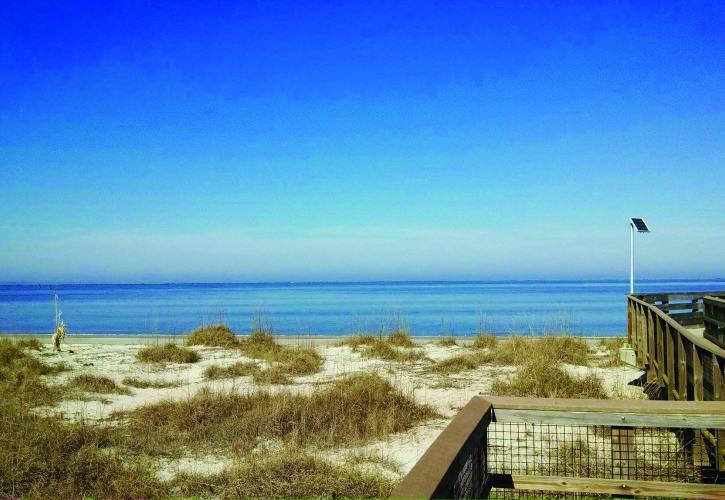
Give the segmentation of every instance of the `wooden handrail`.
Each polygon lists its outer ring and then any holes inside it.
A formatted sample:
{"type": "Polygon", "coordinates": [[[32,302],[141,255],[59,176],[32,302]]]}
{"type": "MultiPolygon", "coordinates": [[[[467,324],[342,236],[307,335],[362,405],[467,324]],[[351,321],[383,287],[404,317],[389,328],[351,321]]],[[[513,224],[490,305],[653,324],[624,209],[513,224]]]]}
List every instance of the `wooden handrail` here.
{"type": "MultiPolygon", "coordinates": [[[[633,295],[628,295],[629,299],[650,309],[658,316],[676,330],[681,335],[695,345],[717,356],[725,358],[725,350],[719,347],[713,343],[701,337],[695,335],[682,325],[678,323],[656,305],[640,299],[633,295]]],[[[707,295],[709,294],[703,294],[703,297],[707,295]]]]}
{"type": "Polygon", "coordinates": [[[480,447],[491,417],[491,403],[482,398],[474,396],[446,427],[393,492],[391,498],[453,498],[455,481],[464,463],[476,447],[480,447]]]}

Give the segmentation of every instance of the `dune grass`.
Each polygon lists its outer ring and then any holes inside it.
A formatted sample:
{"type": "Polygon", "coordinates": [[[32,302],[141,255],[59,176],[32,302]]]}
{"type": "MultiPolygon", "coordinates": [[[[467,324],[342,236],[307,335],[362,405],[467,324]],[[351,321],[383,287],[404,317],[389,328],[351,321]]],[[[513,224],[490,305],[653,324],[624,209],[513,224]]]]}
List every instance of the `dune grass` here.
{"type": "Polygon", "coordinates": [[[172,343],[143,347],[137,352],[136,356],[139,361],[146,363],[194,363],[199,361],[200,357],[195,351],[172,343]]]}
{"type": "Polygon", "coordinates": [[[122,457],[115,452],[114,430],[81,422],[64,422],[60,416],[45,416],[34,411],[34,407],[52,405],[74,389],[71,385],[48,386],[42,377],[60,371],[63,367],[47,365],[32,356],[16,344],[5,339],[0,339],[0,450],[0,497],[55,498],[81,498],[86,497],[107,498],[159,496],[159,491],[153,465],[131,456],[122,457]]]}
{"type": "Polygon", "coordinates": [[[213,380],[246,376],[250,376],[259,370],[259,365],[255,362],[238,362],[231,365],[222,367],[218,365],[212,365],[206,368],[204,372],[204,377],[209,380],[213,380]]]}
{"type": "Polygon", "coordinates": [[[183,384],[179,381],[167,381],[159,380],[141,379],[134,377],[125,377],[122,382],[125,385],[132,387],[141,389],[152,388],[169,388],[178,387],[183,384]]]}
{"type": "Polygon", "coordinates": [[[214,380],[247,376],[251,376],[256,383],[264,384],[281,385],[291,384],[293,381],[289,377],[289,373],[286,366],[281,365],[265,368],[261,368],[257,362],[239,362],[232,365],[223,367],[216,365],[212,365],[207,368],[204,373],[204,377],[209,380],[214,380]]]}
{"type": "Polygon", "coordinates": [[[386,340],[377,340],[372,343],[364,347],[361,351],[361,355],[366,358],[373,358],[404,363],[410,363],[426,359],[425,353],[420,349],[400,348],[386,340]]]}
{"type": "Polygon", "coordinates": [[[119,386],[117,383],[108,377],[88,374],[82,374],[76,376],[70,380],[69,387],[82,391],[103,394],[119,394],[126,395],[131,394],[131,391],[127,388],[119,386]]]}
{"type": "Polygon", "coordinates": [[[480,333],[475,336],[471,346],[476,349],[493,349],[497,347],[497,337],[493,334],[488,334],[480,333]]]}
{"type": "Polygon", "coordinates": [[[296,376],[310,375],[316,373],[322,368],[323,358],[314,348],[296,347],[285,346],[278,343],[272,334],[265,332],[254,332],[248,337],[241,340],[239,346],[242,353],[248,357],[266,361],[271,364],[282,364],[286,374],[296,376]]]}
{"type": "Polygon", "coordinates": [[[297,394],[284,391],[273,394],[265,391],[249,393],[219,392],[203,389],[187,399],[178,401],[164,401],[136,409],[124,415],[129,423],[145,440],[139,445],[156,452],[167,450],[170,442],[185,446],[231,447],[235,450],[244,450],[261,438],[280,439],[286,442],[301,445],[327,446],[363,442],[393,433],[407,430],[418,423],[437,415],[431,408],[419,404],[410,396],[402,392],[377,374],[356,374],[335,381],[327,387],[308,394],[297,394]]]}
{"type": "Polygon", "coordinates": [[[412,339],[410,333],[405,330],[401,330],[399,329],[389,334],[387,338],[387,342],[391,345],[399,347],[411,348],[415,346],[415,344],[412,339]]]}
{"type": "Polygon", "coordinates": [[[187,337],[186,342],[187,346],[199,345],[213,347],[219,347],[232,348],[238,346],[238,340],[232,331],[225,324],[216,324],[218,325],[203,326],[195,330],[187,337]]]}
{"type": "Polygon", "coordinates": [[[337,345],[351,347],[353,351],[360,352],[363,357],[406,363],[416,362],[426,359],[425,353],[419,349],[414,349],[415,345],[409,333],[404,330],[398,329],[387,336],[364,335],[360,334],[347,337],[338,341],[337,345]]]}
{"type": "Polygon", "coordinates": [[[46,375],[57,373],[66,369],[63,364],[49,365],[41,361],[31,354],[17,343],[5,338],[0,338],[0,399],[20,400],[29,405],[38,406],[53,404],[59,399],[59,392],[47,386],[40,377],[46,375]]]}
{"type": "Polygon", "coordinates": [[[27,349],[39,351],[43,350],[43,344],[36,338],[25,338],[27,339],[22,339],[15,341],[15,344],[22,349],[27,349]]]}
{"type": "Polygon", "coordinates": [[[500,341],[489,335],[479,335],[474,340],[473,346],[474,352],[454,356],[431,365],[427,370],[431,372],[445,375],[473,369],[488,364],[501,366],[512,365],[520,365],[528,361],[532,355],[545,357],[552,363],[565,363],[583,366],[588,366],[589,349],[585,340],[579,337],[546,335],[536,337],[532,336],[512,336],[500,341]]]}
{"type": "Polygon", "coordinates": [[[349,463],[343,464],[333,464],[323,459],[297,449],[284,449],[279,452],[258,457],[252,456],[220,474],[211,476],[186,474],[180,475],[174,482],[177,494],[184,496],[201,495],[205,497],[226,498],[387,498],[392,490],[394,483],[391,479],[379,473],[349,463]]]}
{"type": "Polygon", "coordinates": [[[508,380],[498,378],[493,381],[491,388],[491,395],[549,398],[579,398],[608,399],[608,394],[604,388],[602,379],[595,374],[591,373],[581,377],[572,375],[563,368],[559,363],[553,362],[545,356],[533,354],[530,360],[518,367],[514,376],[508,380]]]}
{"type": "Polygon", "coordinates": [[[447,347],[451,347],[458,346],[458,344],[457,340],[453,337],[440,337],[436,340],[436,344],[440,346],[447,347]]]}
{"type": "Polygon", "coordinates": [[[474,353],[459,354],[442,360],[428,366],[424,369],[430,373],[435,373],[441,375],[447,375],[469,370],[475,369],[484,364],[490,362],[490,356],[485,353],[474,352],[474,353]]]}
{"type": "Polygon", "coordinates": [[[0,497],[55,498],[77,498],[92,497],[99,498],[154,497],[160,494],[159,485],[154,475],[155,466],[132,456],[121,456],[114,451],[112,431],[81,422],[67,423],[58,418],[38,416],[28,411],[16,401],[6,401],[0,403],[0,459],[0,497]]]}

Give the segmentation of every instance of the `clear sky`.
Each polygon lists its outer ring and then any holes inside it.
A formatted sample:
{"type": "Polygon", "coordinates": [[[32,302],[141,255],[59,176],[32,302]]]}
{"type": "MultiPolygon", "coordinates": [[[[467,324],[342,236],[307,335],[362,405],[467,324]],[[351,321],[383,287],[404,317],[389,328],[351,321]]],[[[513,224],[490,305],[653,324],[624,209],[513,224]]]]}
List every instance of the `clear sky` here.
{"type": "Polygon", "coordinates": [[[642,277],[721,277],[725,275],[725,15],[722,2],[283,2],[42,2],[5,0],[0,6],[0,281],[243,281],[420,279],[627,278],[629,257],[628,216],[644,216],[654,233],[637,239],[639,268],[642,277]]]}

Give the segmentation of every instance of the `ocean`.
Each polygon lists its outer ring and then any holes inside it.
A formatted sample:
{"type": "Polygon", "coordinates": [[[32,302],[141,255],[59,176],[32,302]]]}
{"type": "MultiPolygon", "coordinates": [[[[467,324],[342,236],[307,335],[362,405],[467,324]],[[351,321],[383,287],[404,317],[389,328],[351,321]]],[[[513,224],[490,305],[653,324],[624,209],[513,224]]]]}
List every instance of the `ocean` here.
{"type": "MultiPolygon", "coordinates": [[[[256,321],[271,326],[276,333],[294,335],[335,335],[365,332],[374,333],[389,331],[397,325],[404,325],[415,335],[467,335],[482,331],[502,334],[515,333],[569,332],[574,334],[597,336],[624,334],[626,330],[626,305],[627,281],[526,281],[306,283],[188,284],[97,284],[52,285],[0,284],[0,332],[49,333],[54,329],[54,294],[58,295],[64,320],[72,334],[183,334],[203,324],[224,322],[238,333],[248,333],[256,321]]],[[[724,290],[725,280],[653,280],[637,282],[637,292],[724,290]]]]}

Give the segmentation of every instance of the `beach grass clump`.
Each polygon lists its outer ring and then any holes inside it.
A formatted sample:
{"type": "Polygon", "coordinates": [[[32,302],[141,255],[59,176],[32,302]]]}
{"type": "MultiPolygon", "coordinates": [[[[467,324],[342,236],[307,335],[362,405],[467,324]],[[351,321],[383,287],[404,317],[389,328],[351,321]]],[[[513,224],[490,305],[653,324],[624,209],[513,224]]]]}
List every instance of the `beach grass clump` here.
{"type": "Polygon", "coordinates": [[[259,369],[259,365],[255,362],[238,362],[228,366],[211,365],[204,370],[204,378],[210,380],[214,380],[254,375],[259,369]]]}
{"type": "Polygon", "coordinates": [[[80,391],[102,394],[117,394],[126,395],[131,394],[131,391],[127,388],[119,386],[115,381],[107,377],[89,374],[82,374],[76,376],[70,380],[69,386],[80,391]]]}
{"type": "Polygon", "coordinates": [[[216,324],[218,325],[203,326],[193,331],[186,339],[186,345],[190,346],[197,345],[212,347],[219,347],[232,348],[238,346],[238,340],[232,331],[225,324],[216,324]]]}
{"type": "Polygon", "coordinates": [[[136,356],[139,361],[146,363],[194,363],[199,361],[200,357],[195,351],[172,343],[166,343],[166,344],[144,347],[137,352],[136,356]]]}
{"type": "Polygon", "coordinates": [[[152,464],[144,463],[140,459],[120,456],[115,450],[115,430],[82,422],[67,422],[57,415],[50,416],[37,413],[34,407],[53,405],[71,389],[70,385],[48,387],[40,377],[61,371],[63,367],[45,365],[13,343],[0,340],[0,450],[0,498],[107,498],[159,496],[160,492],[152,464]]]}
{"type": "Polygon", "coordinates": [[[125,377],[122,382],[125,385],[132,387],[141,389],[154,388],[158,389],[163,388],[171,388],[178,387],[182,385],[182,381],[167,381],[161,380],[141,379],[134,377],[125,377]]]}
{"type": "Polygon", "coordinates": [[[436,340],[436,344],[443,347],[453,347],[458,346],[458,344],[457,340],[453,337],[448,336],[446,337],[440,337],[436,340]]]}
{"type": "Polygon", "coordinates": [[[336,345],[341,346],[346,346],[350,347],[356,352],[360,347],[365,345],[369,345],[379,340],[380,338],[379,336],[368,334],[356,334],[342,339],[337,342],[336,345]]]}
{"type": "Polygon", "coordinates": [[[388,498],[394,486],[394,481],[381,473],[351,463],[335,464],[297,448],[286,448],[277,452],[249,456],[233,467],[217,475],[179,474],[174,481],[174,492],[184,497],[241,498],[388,498]]]}
{"type": "Polygon", "coordinates": [[[483,365],[490,362],[490,354],[476,352],[475,353],[461,354],[444,359],[426,367],[426,371],[430,373],[435,373],[441,375],[448,375],[478,368],[483,365]]]}
{"type": "Polygon", "coordinates": [[[411,363],[426,359],[425,353],[421,350],[417,349],[404,348],[400,348],[390,344],[387,340],[379,339],[374,342],[364,347],[361,352],[362,357],[373,358],[404,363],[411,363]]]}
{"type": "Polygon", "coordinates": [[[347,444],[366,441],[409,429],[418,423],[437,415],[430,407],[418,404],[412,397],[402,392],[377,374],[356,374],[339,379],[327,387],[308,394],[298,394],[285,391],[274,393],[259,391],[250,393],[220,392],[203,389],[186,400],[168,400],[136,409],[126,414],[129,423],[139,436],[153,435],[153,439],[146,439],[139,445],[164,450],[164,445],[173,442],[189,446],[230,446],[234,449],[246,449],[260,438],[281,439],[286,442],[319,446],[347,444]]]}
{"type": "Polygon", "coordinates": [[[585,340],[578,337],[570,336],[541,335],[543,336],[510,336],[506,340],[496,343],[495,347],[491,349],[491,363],[498,365],[519,365],[528,361],[533,353],[545,357],[551,361],[583,366],[588,364],[589,349],[585,340]]]}
{"type": "Polygon", "coordinates": [[[318,372],[321,368],[324,361],[321,355],[313,347],[290,347],[279,344],[272,334],[264,332],[253,332],[250,336],[240,341],[239,348],[244,355],[254,359],[266,361],[271,364],[285,364],[284,371],[287,375],[298,376],[310,375],[318,372]]]}
{"type": "Polygon", "coordinates": [[[496,335],[492,334],[488,334],[480,333],[475,336],[471,345],[472,348],[477,349],[493,349],[497,347],[497,339],[496,335]]]}
{"type": "Polygon", "coordinates": [[[22,349],[27,349],[39,351],[43,350],[43,344],[36,338],[28,338],[24,339],[16,340],[15,344],[22,349]]]}
{"type": "Polygon", "coordinates": [[[54,404],[60,397],[59,387],[54,389],[50,387],[42,380],[40,376],[55,374],[66,369],[63,364],[49,365],[43,362],[13,341],[3,338],[0,342],[0,399],[19,399],[29,405],[36,406],[54,404]]]}
{"type": "Polygon", "coordinates": [[[539,356],[548,360],[552,363],[566,363],[587,366],[589,350],[585,340],[571,336],[551,336],[547,335],[539,337],[525,336],[512,336],[502,341],[498,341],[494,335],[478,335],[474,340],[472,347],[476,350],[471,353],[458,355],[439,361],[428,367],[428,371],[444,375],[474,369],[486,364],[502,366],[521,365],[528,362],[532,356],[539,356]]]}
{"type": "Polygon", "coordinates": [[[388,343],[393,346],[408,348],[411,348],[415,346],[410,334],[407,330],[399,329],[388,335],[387,340],[388,343]]]}
{"type": "Polygon", "coordinates": [[[582,376],[572,375],[563,368],[560,363],[554,362],[544,355],[532,353],[531,359],[518,367],[514,376],[508,380],[498,378],[493,381],[491,388],[491,395],[549,398],[577,398],[608,399],[608,394],[604,388],[602,378],[592,373],[582,376]]]}
{"type": "Polygon", "coordinates": [[[0,403],[0,454],[0,498],[86,498],[157,497],[162,493],[155,477],[155,466],[137,458],[123,457],[115,451],[113,430],[80,422],[65,422],[61,418],[36,415],[16,399],[3,399],[0,403]]]}
{"type": "Polygon", "coordinates": [[[253,374],[253,381],[258,384],[281,385],[288,385],[293,383],[293,382],[284,366],[274,366],[268,368],[256,370],[253,374]]]}

